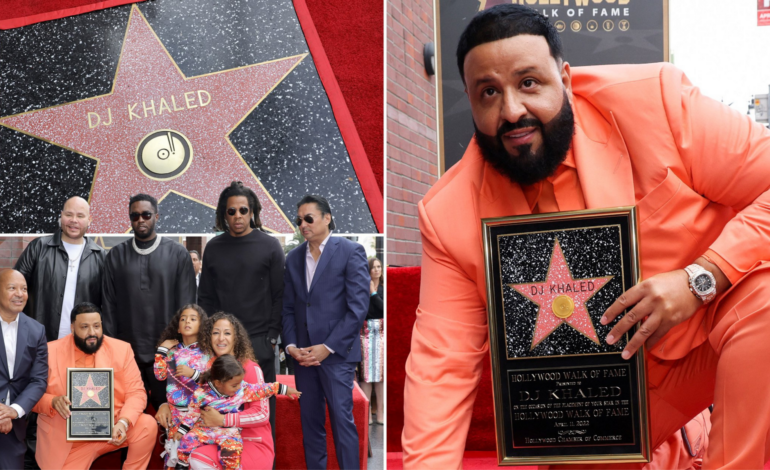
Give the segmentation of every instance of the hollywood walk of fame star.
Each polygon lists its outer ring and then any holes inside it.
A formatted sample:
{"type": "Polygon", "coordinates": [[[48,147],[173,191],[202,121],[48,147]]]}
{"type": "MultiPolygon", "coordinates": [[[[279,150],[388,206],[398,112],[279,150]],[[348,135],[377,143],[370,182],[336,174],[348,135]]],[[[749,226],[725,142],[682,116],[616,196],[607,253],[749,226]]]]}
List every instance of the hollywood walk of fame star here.
{"type": "Polygon", "coordinates": [[[95,386],[92,379],[92,376],[89,374],[86,386],[75,386],[76,389],[81,392],[81,398],[80,402],[78,406],[80,406],[87,402],[87,401],[92,400],[101,406],[102,404],[99,398],[99,392],[107,386],[95,386]]]}
{"type": "Polygon", "coordinates": [[[234,180],[240,180],[255,191],[262,205],[261,220],[266,228],[283,233],[294,232],[291,223],[262,185],[229,140],[229,135],[252,111],[308,54],[304,54],[193,77],[185,77],[135,4],[131,11],[111,93],[3,118],[2,125],[92,158],[98,161],[89,199],[93,221],[89,231],[97,233],[128,231],[128,201],[130,196],[142,192],[161,200],[173,191],[212,208],[216,206],[220,192],[234,180]]]}
{"type": "Polygon", "coordinates": [[[541,283],[509,284],[509,286],[539,306],[537,319],[531,347],[532,350],[564,322],[594,342],[598,344],[599,340],[585,303],[605,285],[613,276],[582,279],[573,279],[557,237],[555,241],[545,282],[541,283]]]}

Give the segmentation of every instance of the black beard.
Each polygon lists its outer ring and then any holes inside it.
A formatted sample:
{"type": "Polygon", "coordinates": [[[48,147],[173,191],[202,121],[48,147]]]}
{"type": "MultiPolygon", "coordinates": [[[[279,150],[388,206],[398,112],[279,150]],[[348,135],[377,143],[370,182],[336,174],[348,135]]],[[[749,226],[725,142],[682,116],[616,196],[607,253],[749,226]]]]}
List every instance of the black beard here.
{"type": "Polygon", "coordinates": [[[559,114],[545,125],[536,118],[523,118],[515,123],[506,122],[498,130],[495,136],[488,135],[479,131],[474,121],[477,142],[486,161],[490,163],[494,168],[514,182],[524,186],[531,185],[553,175],[559,166],[565,159],[574,134],[574,117],[566,91],[563,91],[563,104],[559,114]],[[533,153],[531,149],[531,144],[522,145],[517,147],[518,155],[511,155],[505,148],[502,141],[503,134],[519,128],[540,127],[543,142],[540,149],[533,153]]]}
{"type": "Polygon", "coordinates": [[[149,231],[144,237],[140,237],[134,230],[134,235],[137,241],[147,242],[152,241],[153,241],[156,236],[155,230],[155,226],[153,223],[153,226],[149,227],[149,231]]]}
{"type": "Polygon", "coordinates": [[[84,339],[73,333],[74,340],[76,347],[82,351],[87,354],[93,354],[98,351],[102,344],[103,339],[103,335],[98,337],[94,336],[89,336],[84,339]],[[87,340],[91,338],[97,339],[96,343],[92,346],[87,344],[87,340]]]}

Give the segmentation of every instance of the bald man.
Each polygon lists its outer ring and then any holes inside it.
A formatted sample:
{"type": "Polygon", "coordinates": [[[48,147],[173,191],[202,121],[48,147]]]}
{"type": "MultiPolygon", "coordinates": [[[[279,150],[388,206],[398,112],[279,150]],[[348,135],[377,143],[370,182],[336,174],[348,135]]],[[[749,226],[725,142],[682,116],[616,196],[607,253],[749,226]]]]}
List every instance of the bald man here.
{"type": "Polygon", "coordinates": [[[84,302],[89,302],[101,307],[101,275],[106,251],[85,236],[91,221],[89,204],[81,197],[72,197],[66,201],[61,212],[60,226],[53,235],[39,238],[32,241],[24,251],[14,267],[25,276],[29,288],[28,315],[44,325],[48,342],[70,334],[70,313],[74,305],[84,302]]]}
{"type": "Polygon", "coordinates": [[[38,322],[22,313],[27,300],[27,283],[23,275],[16,270],[6,269],[0,272],[0,324],[2,331],[0,338],[0,450],[0,469],[19,469],[24,467],[26,419],[22,419],[42,397],[46,390],[48,375],[48,351],[44,327],[38,322]]]}

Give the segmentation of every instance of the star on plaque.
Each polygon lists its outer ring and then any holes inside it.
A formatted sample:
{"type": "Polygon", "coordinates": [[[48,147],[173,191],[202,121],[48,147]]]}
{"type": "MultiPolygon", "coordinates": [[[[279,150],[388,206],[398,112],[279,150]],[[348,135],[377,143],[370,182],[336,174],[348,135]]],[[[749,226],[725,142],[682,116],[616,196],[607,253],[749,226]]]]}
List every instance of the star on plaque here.
{"type": "Polygon", "coordinates": [[[568,325],[592,341],[598,344],[599,340],[585,303],[605,285],[613,276],[582,279],[574,279],[565,258],[559,242],[558,237],[555,241],[545,282],[539,283],[509,284],[509,286],[539,306],[531,347],[532,350],[563,323],[568,325]]]}
{"type": "Polygon", "coordinates": [[[80,403],[77,405],[80,406],[87,402],[87,401],[92,400],[101,406],[102,404],[99,398],[99,392],[105,388],[105,386],[95,386],[93,382],[92,376],[89,374],[87,382],[85,386],[75,386],[74,388],[81,392],[81,398],[80,403]]]}
{"type": "Polygon", "coordinates": [[[0,124],[97,160],[97,167],[89,197],[93,222],[89,231],[96,233],[123,232],[129,230],[128,201],[131,195],[142,192],[161,200],[173,192],[212,208],[216,206],[220,192],[234,180],[240,180],[255,191],[262,205],[261,220],[266,228],[282,233],[293,233],[293,226],[229,140],[229,135],[258,105],[308,54],[304,54],[193,77],[185,77],[138,8],[134,5],[131,10],[111,93],[2,118],[0,124]]]}

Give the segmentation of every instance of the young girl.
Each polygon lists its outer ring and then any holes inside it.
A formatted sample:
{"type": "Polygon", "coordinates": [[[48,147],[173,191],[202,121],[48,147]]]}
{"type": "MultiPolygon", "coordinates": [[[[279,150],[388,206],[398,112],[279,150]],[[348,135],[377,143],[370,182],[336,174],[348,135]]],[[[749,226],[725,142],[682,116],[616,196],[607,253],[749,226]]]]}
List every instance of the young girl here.
{"type": "MultiPolygon", "coordinates": [[[[198,386],[197,380],[207,369],[210,361],[209,340],[207,336],[208,328],[203,328],[208,319],[204,310],[194,303],[182,307],[175,315],[161,336],[155,357],[154,370],[157,380],[167,380],[166,393],[172,416],[172,424],[168,430],[168,436],[174,436],[187,412],[194,393],[198,386]]],[[[165,457],[167,466],[172,466],[175,462],[169,461],[169,457],[173,457],[173,450],[167,446],[165,457]]]]}
{"type": "Polygon", "coordinates": [[[202,380],[204,384],[196,390],[189,406],[189,411],[176,433],[183,435],[177,451],[179,465],[188,466],[189,456],[198,446],[215,443],[218,447],[218,455],[223,468],[231,470],[240,469],[240,458],[243,446],[239,428],[207,427],[197,422],[202,407],[211,407],[223,414],[237,412],[243,403],[266,399],[277,394],[287,395],[294,399],[302,394],[295,389],[279,383],[260,384],[251,384],[243,381],[245,371],[236,358],[228,353],[217,358],[213,363],[210,370],[203,375],[202,380]]]}

